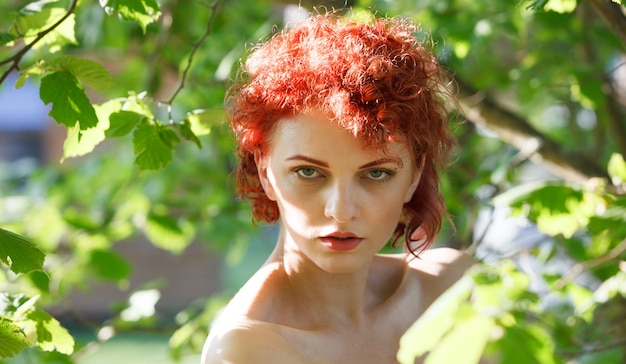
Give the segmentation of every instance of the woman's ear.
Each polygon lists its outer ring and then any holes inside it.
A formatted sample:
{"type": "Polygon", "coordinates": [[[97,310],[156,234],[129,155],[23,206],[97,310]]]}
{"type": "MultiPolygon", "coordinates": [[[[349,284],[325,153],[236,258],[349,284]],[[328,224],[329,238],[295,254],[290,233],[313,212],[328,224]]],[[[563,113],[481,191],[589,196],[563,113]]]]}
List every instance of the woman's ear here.
{"type": "Polygon", "coordinates": [[[259,150],[254,150],[254,157],[255,163],[257,167],[257,171],[261,185],[267,197],[272,201],[276,201],[276,195],[270,180],[268,176],[268,162],[267,158],[263,156],[259,150]]]}
{"type": "Polygon", "coordinates": [[[418,165],[413,174],[413,179],[407,191],[404,202],[407,203],[411,200],[420,182],[423,169],[425,161],[425,156],[422,156],[418,165]]]}

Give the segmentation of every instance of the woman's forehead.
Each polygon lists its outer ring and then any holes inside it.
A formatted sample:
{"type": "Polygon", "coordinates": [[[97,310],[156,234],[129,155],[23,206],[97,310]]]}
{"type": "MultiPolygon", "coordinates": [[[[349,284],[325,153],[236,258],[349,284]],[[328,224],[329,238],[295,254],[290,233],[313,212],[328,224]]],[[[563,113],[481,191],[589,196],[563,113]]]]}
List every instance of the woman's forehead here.
{"type": "Polygon", "coordinates": [[[324,149],[330,154],[337,151],[354,153],[358,151],[369,155],[373,158],[383,156],[391,156],[404,157],[410,154],[403,137],[386,138],[379,143],[373,145],[369,143],[362,137],[357,136],[350,130],[342,126],[334,119],[321,112],[311,112],[298,114],[280,119],[276,124],[269,141],[270,150],[279,144],[282,149],[287,148],[291,150],[304,152],[324,149]]]}

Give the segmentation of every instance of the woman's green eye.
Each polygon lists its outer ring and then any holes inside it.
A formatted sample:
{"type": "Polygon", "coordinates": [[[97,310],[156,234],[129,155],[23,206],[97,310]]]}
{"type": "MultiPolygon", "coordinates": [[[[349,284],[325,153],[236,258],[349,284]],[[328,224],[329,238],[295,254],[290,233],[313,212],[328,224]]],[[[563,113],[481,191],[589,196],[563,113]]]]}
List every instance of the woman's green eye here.
{"type": "Polygon", "coordinates": [[[373,170],[369,172],[368,173],[370,178],[374,179],[375,180],[383,180],[390,176],[390,173],[386,171],[382,170],[373,170]]]}
{"type": "Polygon", "coordinates": [[[299,176],[306,178],[313,178],[317,176],[319,174],[317,170],[313,168],[307,167],[303,167],[301,168],[300,168],[296,171],[299,176]]]}

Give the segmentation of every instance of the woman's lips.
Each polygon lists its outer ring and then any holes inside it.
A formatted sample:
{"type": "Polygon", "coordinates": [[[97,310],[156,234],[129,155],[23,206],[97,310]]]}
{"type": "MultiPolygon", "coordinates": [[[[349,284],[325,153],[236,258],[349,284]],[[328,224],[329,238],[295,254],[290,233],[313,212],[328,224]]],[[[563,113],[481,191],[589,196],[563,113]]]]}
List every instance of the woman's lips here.
{"type": "Polygon", "coordinates": [[[353,236],[346,237],[332,236],[325,236],[320,238],[322,244],[332,250],[341,251],[347,251],[352,250],[358,246],[362,241],[364,239],[353,236]]]}

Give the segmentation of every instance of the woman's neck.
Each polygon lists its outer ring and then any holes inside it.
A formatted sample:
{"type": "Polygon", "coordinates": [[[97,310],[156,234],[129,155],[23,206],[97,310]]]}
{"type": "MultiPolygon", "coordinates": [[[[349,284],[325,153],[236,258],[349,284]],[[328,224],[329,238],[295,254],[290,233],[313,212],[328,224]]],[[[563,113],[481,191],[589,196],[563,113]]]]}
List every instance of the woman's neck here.
{"type": "Polygon", "coordinates": [[[366,312],[374,300],[368,286],[368,276],[371,263],[366,264],[358,270],[352,272],[339,274],[327,272],[319,267],[297,248],[287,233],[281,228],[277,245],[268,262],[278,263],[283,271],[285,280],[284,290],[288,297],[289,306],[293,307],[293,319],[300,321],[303,325],[317,328],[326,327],[352,325],[362,325],[366,312]]]}

